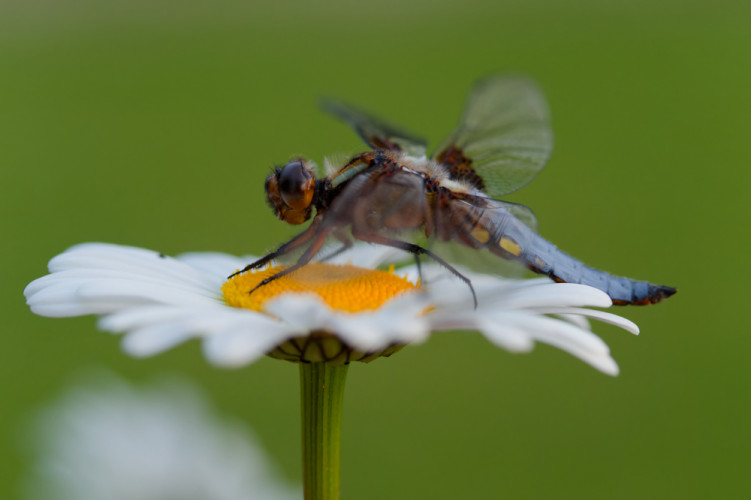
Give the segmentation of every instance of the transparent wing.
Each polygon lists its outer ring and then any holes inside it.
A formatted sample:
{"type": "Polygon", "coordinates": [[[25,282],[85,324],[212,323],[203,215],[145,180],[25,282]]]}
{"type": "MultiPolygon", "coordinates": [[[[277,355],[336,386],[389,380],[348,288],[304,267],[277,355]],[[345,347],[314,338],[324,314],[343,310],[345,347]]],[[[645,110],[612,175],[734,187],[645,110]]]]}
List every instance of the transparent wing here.
{"type": "MultiPolygon", "coordinates": [[[[537,220],[533,211],[525,205],[492,199],[488,199],[489,205],[496,208],[503,208],[507,210],[528,227],[537,233],[537,220]]],[[[495,208],[486,208],[492,210],[495,208]]]]}
{"type": "Polygon", "coordinates": [[[519,262],[503,259],[486,249],[474,249],[456,241],[445,242],[430,238],[425,243],[430,250],[455,266],[460,269],[465,269],[476,272],[509,278],[520,278],[529,273],[528,268],[519,262]]]}
{"type": "Polygon", "coordinates": [[[427,142],[423,138],[401,129],[354,106],[331,98],[323,98],[320,104],[322,109],[346,123],[355,130],[360,137],[371,147],[375,149],[383,149],[403,151],[413,156],[421,157],[426,155],[427,142]]]}
{"type": "Polygon", "coordinates": [[[459,127],[438,149],[433,158],[445,165],[453,178],[467,181],[477,188],[495,198],[511,193],[529,183],[544,167],[551,153],[553,142],[546,100],[535,82],[525,77],[499,75],[480,80],[472,89],[459,127]]]}

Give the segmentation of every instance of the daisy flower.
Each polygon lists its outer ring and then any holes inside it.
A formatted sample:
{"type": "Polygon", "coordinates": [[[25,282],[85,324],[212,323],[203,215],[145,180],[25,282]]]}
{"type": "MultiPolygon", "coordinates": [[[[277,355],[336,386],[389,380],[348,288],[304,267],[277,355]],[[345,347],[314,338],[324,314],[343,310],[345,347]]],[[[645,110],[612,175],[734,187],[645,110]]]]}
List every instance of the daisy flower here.
{"type": "Polygon", "coordinates": [[[265,454],[249,428],[241,423],[218,416],[197,389],[184,380],[171,378],[162,380],[144,387],[135,387],[107,372],[97,372],[67,390],[59,399],[39,413],[32,426],[30,450],[34,459],[34,467],[25,484],[26,497],[31,499],[80,500],[130,500],[189,499],[238,500],[250,498],[269,500],[290,500],[300,497],[300,488],[279,481],[265,454]]]}
{"type": "Polygon", "coordinates": [[[374,269],[399,253],[387,247],[360,245],[327,264],[313,263],[248,295],[247,291],[279,268],[246,273],[227,281],[226,277],[255,259],[216,253],[186,253],[173,258],[146,249],[98,243],[76,245],[49,261],[49,274],[30,283],[23,292],[33,313],[54,318],[99,314],[99,329],[124,334],[123,349],[133,356],[152,356],[195,337],[201,338],[207,359],[218,366],[243,366],[265,355],[292,361],[342,363],[371,360],[396,351],[403,345],[425,341],[431,332],[447,330],[477,330],[494,344],[513,352],[529,352],[536,341],[550,344],[577,357],[610,376],[619,372],[606,344],[590,331],[586,317],[613,324],[637,334],[637,326],[624,318],[589,307],[610,307],[611,301],[605,293],[585,285],[554,283],[546,279],[512,280],[464,271],[474,284],[479,304],[475,311],[470,294],[434,266],[423,266],[422,277],[430,286],[421,288],[415,265],[388,272],[374,269]]]}
{"type": "Polygon", "coordinates": [[[219,366],[243,366],[265,355],[300,363],[302,400],[303,482],[305,499],[339,499],[341,419],[345,378],[350,361],[369,361],[392,354],[405,345],[425,341],[432,332],[447,330],[477,330],[493,343],[514,352],[529,352],[538,340],[568,352],[606,374],[617,375],[618,368],[605,343],[590,331],[587,317],[613,324],[633,333],[639,333],[635,324],[618,316],[595,309],[612,305],[606,293],[585,285],[554,283],[546,279],[510,280],[463,271],[473,284],[479,306],[475,309],[472,293],[435,266],[425,265],[421,273],[413,266],[382,271],[375,269],[395,254],[391,248],[360,246],[326,263],[313,263],[255,290],[260,282],[283,268],[270,267],[225,278],[256,259],[215,253],[191,253],[170,257],[149,250],[98,243],[77,245],[49,261],[50,274],[30,283],[25,290],[28,305],[37,315],[58,317],[98,314],[100,329],[125,334],[122,347],[134,356],[152,356],[195,337],[202,338],[205,356],[219,366]]]}

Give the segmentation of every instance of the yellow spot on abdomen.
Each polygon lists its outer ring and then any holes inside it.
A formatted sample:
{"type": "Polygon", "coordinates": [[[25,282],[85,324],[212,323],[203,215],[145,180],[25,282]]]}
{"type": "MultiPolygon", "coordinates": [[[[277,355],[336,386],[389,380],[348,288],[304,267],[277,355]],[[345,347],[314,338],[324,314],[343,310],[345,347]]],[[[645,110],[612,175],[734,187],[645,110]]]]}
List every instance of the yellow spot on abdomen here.
{"type": "Polygon", "coordinates": [[[471,236],[476,240],[481,243],[485,244],[489,241],[490,237],[489,233],[485,228],[477,227],[470,232],[471,236]]]}
{"type": "Polygon", "coordinates": [[[521,248],[519,244],[508,236],[502,236],[499,241],[498,244],[502,249],[511,254],[515,256],[521,255],[521,248]]]}
{"type": "Polygon", "coordinates": [[[273,281],[249,293],[257,285],[263,280],[281,271],[285,267],[271,267],[263,270],[247,272],[236,276],[226,282],[222,287],[225,302],[230,306],[260,311],[265,301],[287,292],[303,293],[308,292],[316,294],[327,304],[334,309],[347,312],[356,312],[377,309],[390,299],[401,293],[419,287],[406,279],[395,275],[392,270],[388,272],[366,269],[348,265],[333,265],[321,263],[311,263],[294,272],[273,281]]]}

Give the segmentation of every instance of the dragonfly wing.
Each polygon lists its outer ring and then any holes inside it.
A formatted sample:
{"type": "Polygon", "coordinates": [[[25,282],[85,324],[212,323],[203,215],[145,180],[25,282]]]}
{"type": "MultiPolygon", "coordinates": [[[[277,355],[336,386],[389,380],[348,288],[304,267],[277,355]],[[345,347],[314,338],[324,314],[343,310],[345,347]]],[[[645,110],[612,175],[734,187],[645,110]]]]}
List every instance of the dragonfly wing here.
{"type": "Polygon", "coordinates": [[[528,227],[537,233],[537,220],[533,211],[525,205],[497,200],[492,200],[492,203],[496,206],[504,208],[508,211],[528,227]]]}
{"type": "Polygon", "coordinates": [[[459,269],[467,269],[474,272],[509,278],[520,278],[528,274],[528,269],[522,264],[515,261],[503,259],[484,249],[475,249],[456,241],[440,241],[430,237],[422,243],[433,252],[459,269]]]}
{"type": "Polygon", "coordinates": [[[458,128],[438,149],[433,158],[447,167],[452,178],[466,181],[495,198],[511,193],[529,183],[544,167],[552,151],[553,139],[550,127],[548,106],[541,91],[535,82],[524,77],[499,75],[480,80],[471,91],[465,110],[458,128]]]}
{"type": "Polygon", "coordinates": [[[371,147],[375,149],[383,149],[399,151],[403,151],[413,156],[420,157],[425,156],[427,145],[426,140],[372,115],[361,109],[341,101],[325,97],[321,102],[321,108],[325,111],[346,123],[371,147]]]}

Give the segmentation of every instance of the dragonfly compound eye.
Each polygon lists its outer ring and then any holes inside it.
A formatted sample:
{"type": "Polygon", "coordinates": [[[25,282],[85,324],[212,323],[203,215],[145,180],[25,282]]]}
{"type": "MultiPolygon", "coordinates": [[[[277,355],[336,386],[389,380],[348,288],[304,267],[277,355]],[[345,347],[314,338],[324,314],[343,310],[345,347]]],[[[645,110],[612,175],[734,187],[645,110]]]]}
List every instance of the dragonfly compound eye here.
{"type": "Polygon", "coordinates": [[[278,188],[282,199],[287,206],[293,210],[306,210],[311,204],[315,188],[315,181],[313,173],[301,160],[295,160],[286,164],[279,173],[278,182],[278,188]]]}
{"type": "Polygon", "coordinates": [[[290,224],[301,224],[308,220],[312,213],[312,200],[315,189],[315,179],[311,170],[298,160],[289,163],[282,168],[278,167],[266,179],[265,188],[267,201],[277,218],[290,224]]]}

